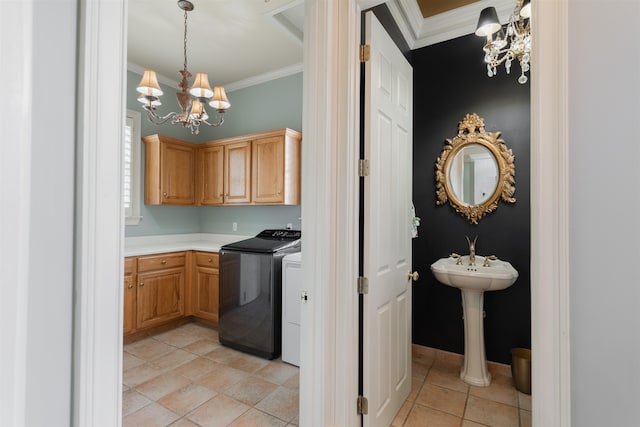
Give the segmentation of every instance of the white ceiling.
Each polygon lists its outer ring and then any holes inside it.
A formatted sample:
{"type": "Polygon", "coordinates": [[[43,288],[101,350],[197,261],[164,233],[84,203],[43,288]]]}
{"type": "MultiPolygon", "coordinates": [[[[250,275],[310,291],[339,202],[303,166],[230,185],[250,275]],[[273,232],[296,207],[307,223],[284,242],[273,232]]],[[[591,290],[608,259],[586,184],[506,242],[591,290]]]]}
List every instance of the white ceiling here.
{"type": "MultiPolygon", "coordinates": [[[[211,85],[224,85],[228,92],[258,83],[302,71],[302,42],[304,15],[304,0],[191,0],[196,8],[188,14],[188,69],[194,76],[196,72],[207,72],[211,85]]],[[[179,71],[183,65],[184,12],[177,6],[176,0],[129,0],[128,20],[128,57],[129,69],[140,73],[147,68],[155,70],[161,83],[177,87],[179,71]]],[[[488,6],[495,6],[503,23],[507,20],[516,0],[484,0],[425,19],[422,16],[416,0],[390,0],[387,4],[410,48],[414,49],[472,33],[481,9],[488,6]]]]}

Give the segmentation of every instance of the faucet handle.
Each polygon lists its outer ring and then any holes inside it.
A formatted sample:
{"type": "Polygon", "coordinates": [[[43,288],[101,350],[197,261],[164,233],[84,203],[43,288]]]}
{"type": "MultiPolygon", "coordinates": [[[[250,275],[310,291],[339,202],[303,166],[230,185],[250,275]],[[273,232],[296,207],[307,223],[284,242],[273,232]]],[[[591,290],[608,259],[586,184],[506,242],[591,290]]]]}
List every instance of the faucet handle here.
{"type": "Polygon", "coordinates": [[[457,259],[456,265],[460,265],[462,264],[462,256],[456,253],[451,253],[449,257],[456,259],[457,259]]]}
{"type": "Polygon", "coordinates": [[[490,266],[489,261],[492,260],[497,260],[498,258],[494,255],[490,255],[484,257],[483,267],[488,267],[490,266]]]}

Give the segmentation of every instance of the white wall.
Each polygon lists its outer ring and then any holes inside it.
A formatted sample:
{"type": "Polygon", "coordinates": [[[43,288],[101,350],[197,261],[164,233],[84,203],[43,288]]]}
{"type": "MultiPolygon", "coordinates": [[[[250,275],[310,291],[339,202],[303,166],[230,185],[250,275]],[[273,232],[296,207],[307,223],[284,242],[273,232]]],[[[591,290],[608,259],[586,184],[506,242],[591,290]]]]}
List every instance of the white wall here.
{"type": "Polygon", "coordinates": [[[640,286],[638,267],[640,260],[640,131],[640,28],[636,23],[640,20],[640,3],[636,0],[569,0],[569,60],[570,82],[569,86],[570,232],[570,267],[572,424],[576,426],[638,426],[638,406],[640,399],[640,322],[639,318],[640,286]]]}
{"type": "Polygon", "coordinates": [[[0,225],[0,270],[2,294],[0,300],[0,426],[63,426],[71,424],[72,310],[74,214],[75,89],[76,44],[76,2],[72,0],[44,1],[10,1],[0,1],[0,49],[1,53],[0,76],[4,96],[0,108],[0,225]]]}

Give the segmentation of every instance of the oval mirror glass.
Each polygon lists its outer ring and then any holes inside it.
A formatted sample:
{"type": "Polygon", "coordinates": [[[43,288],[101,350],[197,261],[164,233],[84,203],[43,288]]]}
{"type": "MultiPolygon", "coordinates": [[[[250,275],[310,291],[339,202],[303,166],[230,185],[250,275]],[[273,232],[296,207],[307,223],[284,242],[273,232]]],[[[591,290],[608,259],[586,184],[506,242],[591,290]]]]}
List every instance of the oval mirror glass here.
{"type": "Polygon", "coordinates": [[[452,159],[448,173],[448,178],[450,186],[456,198],[463,203],[471,206],[481,204],[487,201],[494,193],[498,183],[499,171],[497,162],[492,152],[484,146],[479,144],[471,144],[461,148],[452,159]]]}

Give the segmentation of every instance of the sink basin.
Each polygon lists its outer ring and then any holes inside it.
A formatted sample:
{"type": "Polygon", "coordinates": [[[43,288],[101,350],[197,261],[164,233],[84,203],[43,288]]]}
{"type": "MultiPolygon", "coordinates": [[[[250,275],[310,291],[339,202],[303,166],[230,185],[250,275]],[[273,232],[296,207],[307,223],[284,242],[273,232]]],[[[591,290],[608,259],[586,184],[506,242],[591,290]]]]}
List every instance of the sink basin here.
{"type": "Polygon", "coordinates": [[[497,259],[488,261],[488,266],[483,266],[486,257],[475,255],[475,266],[469,266],[469,256],[461,256],[461,264],[457,264],[457,259],[452,257],[439,259],[431,265],[431,269],[437,280],[446,285],[460,289],[462,297],[464,320],[465,345],[464,364],[460,373],[461,379],[471,385],[484,387],[490,385],[491,375],[487,367],[484,342],[483,317],[483,300],[485,291],[495,291],[507,288],[513,284],[518,277],[518,273],[510,263],[497,259]]]}
{"type": "Polygon", "coordinates": [[[469,266],[469,256],[461,256],[462,264],[457,266],[457,259],[451,257],[447,258],[441,258],[431,265],[431,270],[438,281],[446,285],[462,289],[481,291],[487,291],[502,290],[512,285],[518,277],[518,273],[512,265],[508,262],[499,260],[489,260],[489,267],[482,266],[485,261],[485,257],[481,256],[476,256],[475,266],[469,266]]]}

